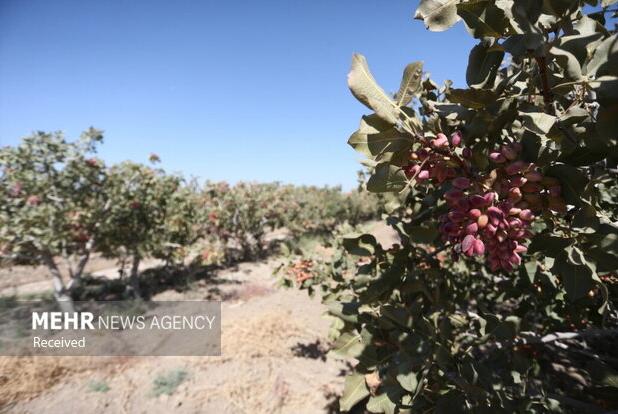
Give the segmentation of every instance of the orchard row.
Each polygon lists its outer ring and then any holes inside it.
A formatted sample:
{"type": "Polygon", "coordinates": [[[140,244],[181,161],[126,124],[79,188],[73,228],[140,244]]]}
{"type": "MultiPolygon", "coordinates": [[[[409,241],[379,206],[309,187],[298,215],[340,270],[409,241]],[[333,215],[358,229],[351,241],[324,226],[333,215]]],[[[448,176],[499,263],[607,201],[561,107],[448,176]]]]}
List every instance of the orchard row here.
{"type": "Polygon", "coordinates": [[[240,183],[233,186],[223,183],[188,181],[179,176],[167,174],[155,165],[159,160],[155,154],[150,156],[151,165],[126,162],[109,166],[94,156],[96,147],[102,140],[101,132],[90,128],[77,142],[69,142],[60,134],[37,133],[24,139],[19,146],[0,149],[0,193],[3,201],[0,206],[0,252],[3,264],[43,264],[48,266],[57,286],[57,296],[65,295],[80,278],[91,255],[97,253],[130,265],[129,288],[139,295],[138,272],[140,261],[148,257],[162,259],[167,265],[182,265],[190,261],[208,264],[220,264],[240,260],[250,260],[264,255],[271,246],[272,233],[279,229],[289,240],[306,233],[325,233],[333,229],[337,223],[344,221],[355,223],[376,217],[380,210],[380,197],[356,191],[346,194],[338,188],[301,187],[276,183],[240,183]],[[67,260],[70,275],[60,275],[58,260],[67,260]],[[62,281],[67,279],[71,281],[67,288],[62,281]]]}

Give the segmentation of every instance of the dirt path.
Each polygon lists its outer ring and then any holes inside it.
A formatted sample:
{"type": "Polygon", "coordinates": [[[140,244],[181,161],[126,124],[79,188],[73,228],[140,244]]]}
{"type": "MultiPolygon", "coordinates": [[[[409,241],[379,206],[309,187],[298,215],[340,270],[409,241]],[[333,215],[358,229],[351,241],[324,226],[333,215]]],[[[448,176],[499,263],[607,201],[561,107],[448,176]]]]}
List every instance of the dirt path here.
{"type": "MultiPolygon", "coordinates": [[[[15,359],[3,365],[0,357],[0,386],[4,374],[7,386],[20,381],[24,387],[34,387],[37,381],[47,381],[28,397],[28,388],[23,392],[20,400],[4,408],[8,413],[62,413],[71,412],[116,413],[235,413],[291,413],[295,414],[337,412],[333,402],[342,393],[346,362],[327,357],[329,320],[323,316],[324,310],[318,298],[310,299],[304,291],[278,289],[272,271],[279,263],[276,258],[265,262],[243,263],[236,268],[219,271],[213,279],[197,281],[189,290],[182,292],[168,290],[155,296],[152,300],[206,299],[214,296],[224,298],[222,306],[222,357],[146,357],[122,358],[102,357],[31,359],[17,365],[15,359]]],[[[393,234],[374,226],[372,231],[381,243],[387,245],[393,242],[393,234]]]]}

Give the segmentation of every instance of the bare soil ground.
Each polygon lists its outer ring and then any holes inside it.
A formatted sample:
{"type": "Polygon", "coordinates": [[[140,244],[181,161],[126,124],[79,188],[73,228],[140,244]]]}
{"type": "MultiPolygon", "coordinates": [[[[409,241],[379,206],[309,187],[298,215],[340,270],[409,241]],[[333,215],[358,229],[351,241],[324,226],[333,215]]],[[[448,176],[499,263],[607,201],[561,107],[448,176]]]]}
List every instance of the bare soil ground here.
{"type": "MultiPolygon", "coordinates": [[[[0,358],[0,412],[23,413],[169,413],[303,413],[338,412],[335,401],[342,391],[347,363],[327,356],[329,320],[323,316],[324,309],[317,298],[311,299],[303,291],[278,289],[272,272],[279,262],[277,258],[262,262],[244,263],[235,268],[218,271],[212,279],[196,281],[187,291],[166,290],[156,295],[152,300],[169,300],[222,298],[222,357],[46,357],[0,358]]],[[[39,283],[38,287],[26,291],[40,293],[40,288],[49,283],[41,270],[30,275],[26,269],[19,269],[18,277],[23,285],[39,283]]],[[[395,236],[386,228],[373,226],[373,232],[384,245],[392,244],[395,236]]],[[[117,269],[99,267],[97,271],[112,278],[117,269]]],[[[17,284],[11,288],[23,292],[17,284]]]]}
{"type": "MultiPolygon", "coordinates": [[[[51,286],[48,269],[44,266],[17,266],[8,268],[0,268],[0,296],[21,296],[34,295],[45,292],[50,290],[51,286]]],[[[93,276],[114,279],[119,277],[119,273],[116,260],[112,259],[108,259],[95,255],[89,261],[85,270],[85,274],[89,274],[93,276]]],[[[160,261],[149,259],[140,262],[140,270],[144,270],[159,265],[160,261]]],[[[67,274],[66,265],[61,261],[58,265],[62,274],[67,274]]]]}

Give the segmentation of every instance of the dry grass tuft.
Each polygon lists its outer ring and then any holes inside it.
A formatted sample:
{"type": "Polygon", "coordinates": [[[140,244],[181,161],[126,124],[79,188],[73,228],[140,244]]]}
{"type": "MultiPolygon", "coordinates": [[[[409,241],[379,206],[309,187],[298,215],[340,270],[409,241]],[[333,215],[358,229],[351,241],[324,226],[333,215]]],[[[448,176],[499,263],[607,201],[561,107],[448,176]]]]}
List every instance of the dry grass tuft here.
{"type": "Polygon", "coordinates": [[[87,364],[75,363],[75,360],[69,357],[65,358],[51,357],[0,357],[0,406],[5,406],[20,400],[29,400],[59,382],[66,376],[73,372],[83,370],[88,368],[87,364]]]}
{"type": "Polygon", "coordinates": [[[223,383],[213,384],[196,392],[196,398],[205,402],[215,400],[226,401],[226,412],[248,413],[278,413],[284,408],[289,411],[292,407],[306,408],[307,400],[306,396],[290,392],[290,385],[281,374],[281,368],[294,357],[292,348],[300,339],[315,338],[315,333],[307,331],[306,327],[295,320],[289,315],[276,312],[270,312],[253,316],[243,321],[242,325],[224,325],[222,331],[222,358],[208,360],[205,364],[211,365],[230,361],[240,369],[225,379],[223,383]],[[251,359],[261,359],[258,361],[247,361],[251,359]]]}
{"type": "Polygon", "coordinates": [[[68,377],[83,372],[106,369],[106,367],[123,367],[126,358],[114,358],[102,357],[63,357],[25,356],[23,357],[0,357],[0,409],[21,400],[30,400],[54,386],[62,382],[68,377]]]}
{"type": "Polygon", "coordinates": [[[287,315],[272,312],[257,315],[245,321],[240,325],[238,324],[223,326],[222,331],[222,354],[227,358],[239,359],[269,357],[292,357],[291,348],[299,339],[316,336],[316,333],[308,332],[304,326],[287,315]]]}

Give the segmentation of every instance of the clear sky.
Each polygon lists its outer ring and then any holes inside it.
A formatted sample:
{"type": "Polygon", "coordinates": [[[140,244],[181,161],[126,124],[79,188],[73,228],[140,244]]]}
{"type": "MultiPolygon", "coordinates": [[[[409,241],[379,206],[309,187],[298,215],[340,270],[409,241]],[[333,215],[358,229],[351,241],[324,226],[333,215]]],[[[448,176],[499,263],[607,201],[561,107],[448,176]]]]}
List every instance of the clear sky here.
{"type": "Polygon", "coordinates": [[[404,65],[421,59],[435,80],[453,79],[458,86],[464,83],[468,52],[474,43],[461,24],[442,34],[426,31],[421,21],[411,19],[418,1],[392,0],[263,0],[259,1],[81,0],[0,0],[0,145],[13,145],[34,130],[62,130],[72,139],[90,125],[105,130],[105,141],[99,153],[108,163],[127,159],[146,162],[151,151],[161,156],[164,169],[206,179],[234,181],[247,180],[355,186],[359,157],[346,143],[349,134],[356,129],[361,115],[369,112],[350,95],[345,81],[353,52],[365,53],[374,74],[387,91],[397,90],[404,65]]]}

